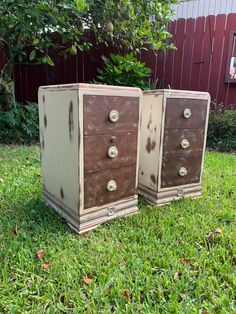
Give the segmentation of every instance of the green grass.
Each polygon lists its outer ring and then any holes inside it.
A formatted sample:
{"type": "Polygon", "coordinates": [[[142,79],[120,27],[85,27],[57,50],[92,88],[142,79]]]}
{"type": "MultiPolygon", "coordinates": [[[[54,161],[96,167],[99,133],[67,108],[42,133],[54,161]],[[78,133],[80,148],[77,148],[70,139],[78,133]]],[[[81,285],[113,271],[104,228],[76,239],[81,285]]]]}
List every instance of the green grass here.
{"type": "Polygon", "coordinates": [[[160,208],[151,206],[140,200],[141,214],[110,222],[83,236],[79,237],[73,233],[59,215],[44,205],[40,199],[41,193],[39,151],[38,147],[12,147],[0,146],[0,313],[157,313],[201,313],[205,310],[210,313],[235,313],[236,271],[236,248],[235,243],[236,235],[235,220],[236,198],[236,156],[226,154],[210,152],[206,154],[203,188],[203,197],[196,200],[185,199],[160,208]],[[207,240],[207,233],[221,227],[222,233],[207,240]],[[39,250],[44,250],[45,255],[41,261],[34,257],[39,250]],[[84,277],[92,279],[90,284],[83,284],[84,277]],[[42,265],[46,262],[50,262],[50,268],[45,270],[42,265]]]}

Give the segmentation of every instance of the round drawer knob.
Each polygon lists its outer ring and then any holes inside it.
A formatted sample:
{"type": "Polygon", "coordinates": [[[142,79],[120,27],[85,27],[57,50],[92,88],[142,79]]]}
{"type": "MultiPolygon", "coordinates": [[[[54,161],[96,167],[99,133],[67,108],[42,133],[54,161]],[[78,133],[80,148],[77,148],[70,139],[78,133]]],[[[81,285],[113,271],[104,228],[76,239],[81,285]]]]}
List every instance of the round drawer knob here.
{"type": "Polygon", "coordinates": [[[190,118],[192,113],[190,109],[189,108],[185,108],[187,109],[184,109],[183,114],[184,118],[186,118],[186,119],[190,118]]]}
{"type": "Polygon", "coordinates": [[[114,180],[110,180],[107,184],[107,190],[110,192],[115,191],[117,189],[117,185],[115,181],[114,180]]]}
{"type": "Polygon", "coordinates": [[[181,142],[181,148],[185,149],[189,147],[190,145],[189,141],[187,139],[183,139],[181,142]]]}
{"type": "Polygon", "coordinates": [[[181,167],[179,171],[179,175],[182,177],[186,176],[188,173],[187,169],[185,167],[181,167]]]}
{"type": "Polygon", "coordinates": [[[114,158],[118,156],[118,151],[117,147],[113,146],[111,146],[108,150],[108,155],[110,158],[114,158]]]}
{"type": "Polygon", "coordinates": [[[116,122],[119,120],[119,112],[116,110],[111,110],[109,114],[109,118],[111,122],[115,123],[116,122]]]}

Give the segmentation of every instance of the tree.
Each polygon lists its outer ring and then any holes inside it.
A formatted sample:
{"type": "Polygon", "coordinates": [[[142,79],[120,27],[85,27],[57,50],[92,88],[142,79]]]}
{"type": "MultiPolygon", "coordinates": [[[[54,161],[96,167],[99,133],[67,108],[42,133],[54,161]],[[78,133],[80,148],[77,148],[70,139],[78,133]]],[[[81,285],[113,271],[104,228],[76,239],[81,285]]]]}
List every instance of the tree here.
{"type": "Polygon", "coordinates": [[[86,50],[90,48],[93,41],[86,33],[94,34],[96,43],[102,43],[107,45],[111,43],[121,48],[124,47],[128,50],[138,50],[148,46],[152,49],[156,50],[171,47],[166,40],[171,36],[167,31],[166,27],[172,13],[170,7],[171,2],[176,4],[177,0],[60,0],[2,0],[0,6],[0,49],[5,55],[6,63],[4,67],[1,71],[0,80],[0,94],[1,108],[6,110],[10,108],[10,104],[14,101],[13,72],[15,62],[35,62],[48,64],[53,66],[54,64],[51,54],[52,50],[64,55],[72,54],[76,54],[78,50],[86,50]]]}

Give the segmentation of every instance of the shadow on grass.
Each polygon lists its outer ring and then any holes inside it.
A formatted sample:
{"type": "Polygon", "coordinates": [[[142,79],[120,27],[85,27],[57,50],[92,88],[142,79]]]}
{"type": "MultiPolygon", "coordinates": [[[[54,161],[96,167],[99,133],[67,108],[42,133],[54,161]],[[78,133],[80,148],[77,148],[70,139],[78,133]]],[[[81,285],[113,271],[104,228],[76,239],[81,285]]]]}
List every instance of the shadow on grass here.
{"type": "Polygon", "coordinates": [[[7,210],[4,216],[3,220],[3,224],[10,226],[14,234],[14,229],[18,233],[24,234],[26,236],[35,236],[40,237],[45,235],[54,237],[58,235],[67,234],[65,233],[71,234],[72,232],[68,226],[65,220],[50,207],[45,205],[41,199],[40,194],[39,197],[32,198],[28,202],[24,202],[24,200],[19,201],[16,206],[12,209],[7,210]]]}

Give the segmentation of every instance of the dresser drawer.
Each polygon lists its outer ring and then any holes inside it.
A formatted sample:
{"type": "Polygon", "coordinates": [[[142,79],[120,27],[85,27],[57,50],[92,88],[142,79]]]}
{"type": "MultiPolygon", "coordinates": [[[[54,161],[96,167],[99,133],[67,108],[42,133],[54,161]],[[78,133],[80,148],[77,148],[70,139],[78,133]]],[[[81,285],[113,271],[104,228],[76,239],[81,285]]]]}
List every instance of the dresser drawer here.
{"type": "Polygon", "coordinates": [[[116,201],[127,197],[132,196],[136,193],[135,185],[136,181],[136,166],[132,166],[130,167],[125,167],[118,169],[109,170],[87,174],[85,174],[84,181],[84,209],[88,208],[102,205],[116,201]],[[108,190],[111,189],[111,191],[108,190]]]}
{"type": "Polygon", "coordinates": [[[199,183],[200,181],[201,168],[202,158],[200,157],[189,157],[187,158],[174,158],[176,159],[163,158],[162,164],[161,175],[161,188],[164,188],[177,186],[195,183],[199,183]]]}
{"type": "Polygon", "coordinates": [[[190,157],[190,156],[194,157],[202,155],[204,140],[204,129],[169,129],[164,131],[163,148],[163,156],[167,158],[171,158],[190,157]]]}
{"type": "Polygon", "coordinates": [[[84,95],[83,99],[84,107],[84,135],[102,134],[117,133],[122,133],[136,131],[138,126],[139,116],[139,97],[112,96],[90,95],[84,95]]]}
{"type": "Polygon", "coordinates": [[[166,102],[165,125],[165,129],[203,129],[205,128],[207,109],[208,102],[207,100],[176,98],[167,98],[166,102]]]}
{"type": "Polygon", "coordinates": [[[84,141],[84,168],[85,173],[104,170],[109,169],[117,168],[136,164],[137,148],[137,133],[127,133],[125,134],[103,135],[84,136],[84,141]]]}

